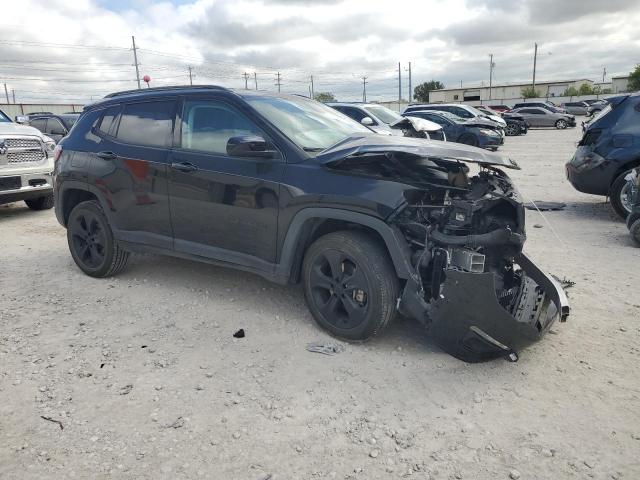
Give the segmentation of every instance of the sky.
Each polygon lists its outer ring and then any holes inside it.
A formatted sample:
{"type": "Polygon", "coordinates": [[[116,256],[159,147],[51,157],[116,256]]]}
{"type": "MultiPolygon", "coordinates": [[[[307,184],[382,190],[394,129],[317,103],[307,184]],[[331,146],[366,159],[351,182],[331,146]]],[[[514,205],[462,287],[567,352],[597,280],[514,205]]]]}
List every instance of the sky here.
{"type": "Polygon", "coordinates": [[[131,39],[135,35],[140,74],[151,76],[150,86],[188,84],[190,65],[194,84],[214,84],[237,88],[249,87],[277,91],[276,76],[280,71],[282,92],[308,95],[312,75],[315,92],[331,92],[341,101],[362,99],[363,77],[367,77],[367,100],[397,100],[399,63],[403,99],[408,97],[409,65],[411,61],[413,86],[433,78],[449,86],[489,84],[489,53],[494,60],[493,84],[531,81],[534,43],[538,42],[537,80],[587,78],[600,82],[605,68],[607,81],[613,76],[628,74],[640,60],[640,0],[408,0],[392,2],[387,0],[174,0],[170,1],[130,0],[3,0],[3,14],[0,18],[0,81],[19,102],[87,103],[114,91],[137,88],[131,39]]]}

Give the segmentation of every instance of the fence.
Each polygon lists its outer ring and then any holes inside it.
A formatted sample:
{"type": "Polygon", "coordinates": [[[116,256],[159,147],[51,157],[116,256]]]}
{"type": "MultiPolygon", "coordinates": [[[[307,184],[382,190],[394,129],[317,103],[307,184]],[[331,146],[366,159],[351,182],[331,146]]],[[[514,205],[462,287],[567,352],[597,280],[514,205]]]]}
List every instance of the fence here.
{"type": "Polygon", "coordinates": [[[17,104],[0,104],[0,109],[12,119],[15,120],[16,116],[28,114],[34,112],[49,112],[57,114],[76,112],[81,112],[83,108],[83,105],[77,104],[31,104],[33,103],[26,104],[21,103],[17,104]]]}

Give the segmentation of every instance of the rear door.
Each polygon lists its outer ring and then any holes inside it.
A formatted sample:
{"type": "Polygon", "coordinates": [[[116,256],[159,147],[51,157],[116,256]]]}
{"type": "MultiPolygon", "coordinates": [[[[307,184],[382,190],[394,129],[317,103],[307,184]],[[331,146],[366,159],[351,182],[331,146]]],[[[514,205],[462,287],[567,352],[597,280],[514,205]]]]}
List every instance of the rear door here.
{"type": "Polygon", "coordinates": [[[58,118],[50,117],[47,120],[46,128],[44,133],[48,136],[52,138],[56,143],[60,141],[67,133],[67,129],[58,118]]]}
{"type": "Polygon", "coordinates": [[[107,109],[92,132],[101,137],[92,153],[90,182],[100,190],[107,204],[108,212],[116,237],[122,240],[168,249],[172,248],[172,231],[170,222],[167,171],[168,150],[171,144],[177,99],[165,97],[157,100],[128,103],[107,109]]]}
{"type": "Polygon", "coordinates": [[[272,159],[230,156],[227,152],[227,142],[232,137],[247,135],[258,135],[269,141],[268,136],[246,115],[225,99],[208,96],[204,98],[186,98],[180,110],[176,138],[176,147],[171,154],[170,188],[171,210],[175,250],[264,270],[269,269],[276,258],[278,207],[283,166],[283,157],[272,159]]]}

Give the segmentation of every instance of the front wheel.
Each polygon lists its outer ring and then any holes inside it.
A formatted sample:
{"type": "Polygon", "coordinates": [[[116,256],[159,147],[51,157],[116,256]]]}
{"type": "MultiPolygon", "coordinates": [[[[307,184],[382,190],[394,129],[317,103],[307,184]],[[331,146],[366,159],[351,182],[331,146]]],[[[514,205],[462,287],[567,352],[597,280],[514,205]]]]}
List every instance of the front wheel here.
{"type": "Polygon", "coordinates": [[[506,136],[516,136],[520,134],[520,129],[519,125],[513,124],[507,124],[505,131],[506,136]]]}
{"type": "Polygon", "coordinates": [[[557,129],[566,129],[567,127],[567,122],[564,120],[558,120],[555,125],[557,129]]]}
{"type": "Polygon", "coordinates": [[[32,210],[36,211],[50,209],[54,206],[54,198],[53,194],[49,194],[44,196],[25,200],[26,205],[32,210]]]}
{"type": "Polygon", "coordinates": [[[122,270],[126,265],[129,253],[121,248],[114,237],[105,214],[97,201],[92,200],[83,202],[74,207],[70,214],[67,226],[67,237],[69,249],[76,264],[87,275],[98,278],[111,276],[122,270]]]}
{"type": "Polygon", "coordinates": [[[399,283],[395,270],[386,250],[377,240],[362,232],[340,231],[325,235],[313,243],[306,252],[303,265],[303,281],[306,302],[316,322],[333,336],[350,341],[365,341],[380,333],[395,316],[397,299],[399,295],[399,283]]]}
{"type": "Polygon", "coordinates": [[[629,229],[632,238],[639,247],[640,245],[640,219],[638,219],[630,225],[629,229]]]}
{"type": "Polygon", "coordinates": [[[632,184],[624,178],[633,170],[628,170],[619,175],[613,183],[612,183],[610,191],[610,202],[613,208],[620,217],[624,219],[631,213],[632,203],[632,184]]]}

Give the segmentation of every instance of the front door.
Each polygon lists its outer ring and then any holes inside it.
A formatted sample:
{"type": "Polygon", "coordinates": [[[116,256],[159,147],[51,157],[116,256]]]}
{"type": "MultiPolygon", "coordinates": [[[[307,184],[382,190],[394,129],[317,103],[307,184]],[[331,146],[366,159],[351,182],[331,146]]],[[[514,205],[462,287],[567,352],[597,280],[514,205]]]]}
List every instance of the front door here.
{"type": "Polygon", "coordinates": [[[172,223],[174,232],[174,247],[176,251],[212,258],[263,270],[269,269],[276,258],[276,248],[279,190],[283,169],[283,158],[274,159],[235,157],[227,154],[227,142],[232,136],[257,135],[269,139],[251,120],[226,101],[210,99],[186,99],[178,116],[178,129],[176,148],[171,152],[169,181],[172,223]]]}

